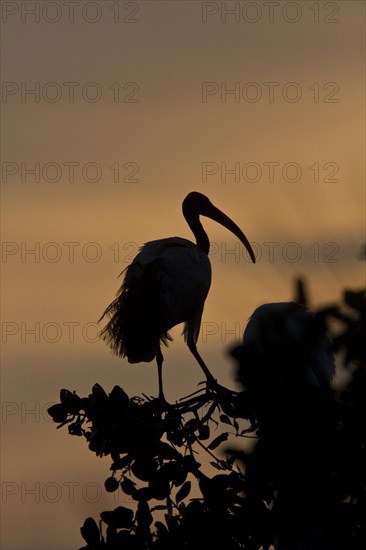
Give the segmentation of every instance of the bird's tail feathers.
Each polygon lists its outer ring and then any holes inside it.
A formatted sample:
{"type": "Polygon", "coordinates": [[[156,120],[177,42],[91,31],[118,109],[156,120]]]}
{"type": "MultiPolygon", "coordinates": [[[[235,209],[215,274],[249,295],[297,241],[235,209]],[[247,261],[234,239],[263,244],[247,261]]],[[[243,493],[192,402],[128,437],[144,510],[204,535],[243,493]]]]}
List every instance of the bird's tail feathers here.
{"type": "Polygon", "coordinates": [[[157,301],[157,292],[151,292],[143,285],[129,285],[128,270],[124,281],[115,299],[105,310],[99,321],[108,318],[108,322],[100,332],[100,336],[109,346],[117,356],[126,357],[130,363],[143,362],[150,362],[155,358],[161,342],[167,347],[172,338],[167,331],[161,332],[161,328],[165,324],[158,318],[158,314],[161,309],[157,301]]]}

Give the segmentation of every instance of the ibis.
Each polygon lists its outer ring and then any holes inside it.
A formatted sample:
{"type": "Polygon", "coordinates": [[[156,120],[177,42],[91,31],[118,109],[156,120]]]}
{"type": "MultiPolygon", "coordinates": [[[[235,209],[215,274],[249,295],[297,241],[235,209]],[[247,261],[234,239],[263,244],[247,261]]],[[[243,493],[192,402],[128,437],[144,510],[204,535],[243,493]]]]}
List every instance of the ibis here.
{"type": "Polygon", "coordinates": [[[242,344],[231,351],[233,356],[238,360],[237,377],[245,391],[248,416],[257,429],[258,441],[246,469],[247,477],[272,488],[276,491],[273,509],[273,533],[275,550],[337,550],[333,516],[335,491],[332,485],[338,465],[335,449],[338,425],[335,401],[331,385],[335,372],[335,363],[330,342],[323,319],[297,302],[263,304],[254,311],[245,328],[242,344]]]}
{"type": "Polygon", "coordinates": [[[163,398],[162,368],[163,360],[161,344],[167,345],[171,339],[168,330],[181,323],[185,323],[183,334],[189,349],[205,373],[208,382],[214,382],[214,378],[199,354],[196,346],[205,302],[211,283],[211,268],[208,256],[210,247],[210,242],[200,220],[200,216],[208,217],[225,227],[239,239],[247,250],[253,263],[255,263],[255,255],[248,240],[240,228],[226,215],[211,203],[206,196],[198,192],[192,192],[187,195],[182,204],[183,215],[195,238],[196,243],[180,237],[171,237],[148,242],[142,246],[134,259],[124,272],[124,279],[115,299],[105,310],[100,320],[105,317],[109,320],[101,332],[101,336],[117,356],[126,357],[129,363],[150,362],[156,358],[158,370],[159,397],[163,398]]]}

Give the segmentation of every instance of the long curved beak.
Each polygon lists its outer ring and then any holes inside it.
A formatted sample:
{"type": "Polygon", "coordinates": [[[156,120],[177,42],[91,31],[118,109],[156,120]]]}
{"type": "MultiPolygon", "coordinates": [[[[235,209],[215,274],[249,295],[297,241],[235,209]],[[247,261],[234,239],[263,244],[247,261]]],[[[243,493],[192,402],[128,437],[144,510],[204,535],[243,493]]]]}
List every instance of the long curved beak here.
{"type": "Polygon", "coordinates": [[[252,248],[247,238],[239,227],[225,214],[217,208],[211,204],[210,209],[201,214],[215,221],[220,224],[226,228],[236,236],[238,237],[247,250],[253,263],[255,263],[256,259],[252,248]]]}

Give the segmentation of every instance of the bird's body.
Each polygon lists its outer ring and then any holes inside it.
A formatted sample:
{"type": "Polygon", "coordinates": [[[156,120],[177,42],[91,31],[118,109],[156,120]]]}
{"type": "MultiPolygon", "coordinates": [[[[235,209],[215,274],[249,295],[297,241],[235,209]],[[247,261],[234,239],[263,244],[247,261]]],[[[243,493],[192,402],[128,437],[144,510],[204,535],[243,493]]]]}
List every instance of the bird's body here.
{"type": "Polygon", "coordinates": [[[274,371],[273,377],[285,365],[290,365],[287,380],[291,380],[290,376],[293,376],[295,383],[304,390],[326,389],[334,375],[335,369],[334,360],[330,348],[330,343],[319,323],[311,312],[304,307],[294,302],[281,302],[264,304],[257,308],[249,320],[243,336],[243,346],[254,351],[257,363],[267,361],[268,369],[274,371]],[[273,368],[273,363],[277,365],[277,370],[273,368]]]}
{"type": "Polygon", "coordinates": [[[190,338],[196,344],[199,332],[202,313],[211,282],[211,266],[207,255],[196,245],[188,240],[177,237],[173,237],[148,242],[143,246],[126,271],[123,285],[116,299],[106,311],[112,315],[108,329],[121,335],[113,340],[113,348],[116,354],[127,357],[130,363],[151,362],[156,356],[161,342],[166,343],[169,339],[168,330],[181,323],[185,323],[184,334],[186,342],[190,338]]]}
{"type": "Polygon", "coordinates": [[[102,335],[117,356],[126,357],[130,363],[147,362],[157,359],[159,378],[159,396],[163,396],[161,371],[163,359],[160,346],[170,339],[168,330],[181,323],[185,323],[184,336],[190,350],[202,368],[208,380],[214,379],[199,354],[196,347],[204,305],[211,283],[211,268],[208,256],[210,243],[199,219],[200,215],[210,217],[234,233],[246,247],[253,262],[255,258],[253,251],[246,237],[237,225],[210,202],[208,198],[200,193],[193,192],[188,194],[182,204],[183,214],[196,239],[196,244],[178,237],[173,237],[147,242],[141,249],[131,264],[125,271],[124,280],[115,300],[108,306],[103,315],[109,317],[109,321],[102,331],[102,335]]]}

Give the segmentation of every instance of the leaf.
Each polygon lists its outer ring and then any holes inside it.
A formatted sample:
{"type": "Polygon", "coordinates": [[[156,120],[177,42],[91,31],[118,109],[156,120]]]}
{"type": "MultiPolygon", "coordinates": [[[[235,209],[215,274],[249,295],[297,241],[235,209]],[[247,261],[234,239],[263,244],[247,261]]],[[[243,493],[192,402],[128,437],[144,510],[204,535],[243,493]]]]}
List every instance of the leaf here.
{"type": "Polygon", "coordinates": [[[139,460],[136,459],[132,465],[131,469],[133,474],[139,479],[143,481],[149,481],[156,472],[157,468],[156,462],[152,459],[147,457],[145,460],[140,458],[139,460]]]}
{"type": "Polygon", "coordinates": [[[73,395],[72,394],[69,390],[65,389],[61,389],[60,392],[60,400],[64,405],[67,400],[69,395],[73,395]]]}
{"type": "Polygon", "coordinates": [[[112,511],[105,511],[100,513],[101,518],[104,523],[109,526],[109,525],[113,525],[113,516],[112,511]]]}
{"type": "Polygon", "coordinates": [[[116,385],[112,390],[109,395],[111,404],[116,411],[121,414],[127,410],[129,403],[129,397],[125,391],[120,387],[116,385]]]}
{"type": "Polygon", "coordinates": [[[184,434],[183,430],[179,429],[175,429],[177,430],[168,431],[167,434],[167,438],[171,443],[180,447],[183,444],[184,434]]]}
{"type": "Polygon", "coordinates": [[[201,465],[200,463],[196,461],[194,457],[191,455],[186,455],[183,459],[183,461],[182,465],[186,472],[196,472],[201,465]]]}
{"type": "Polygon", "coordinates": [[[148,503],[146,501],[142,500],[140,501],[139,501],[137,510],[136,515],[137,522],[140,527],[147,528],[150,526],[153,520],[148,503]]]}
{"type": "Polygon", "coordinates": [[[153,475],[149,481],[149,487],[154,498],[158,500],[163,500],[169,495],[170,491],[170,482],[169,484],[170,478],[170,472],[166,468],[162,467],[153,475]]]}
{"type": "MultiPolygon", "coordinates": [[[[166,526],[161,522],[156,520],[155,525],[157,531],[157,535],[159,539],[163,536],[167,535],[168,534],[168,530],[166,526]]],[[[156,510],[156,507],[155,508],[156,510]]]]}
{"type": "Polygon", "coordinates": [[[126,507],[120,506],[119,506],[113,512],[112,511],[114,524],[116,528],[129,528],[132,526],[133,518],[134,514],[132,510],[126,507]]]}
{"type": "Polygon", "coordinates": [[[80,528],[81,534],[83,538],[91,547],[95,547],[100,541],[100,535],[98,527],[94,519],[88,516],[84,522],[83,526],[80,528]]]}
{"type": "Polygon", "coordinates": [[[58,423],[62,423],[66,421],[67,420],[68,412],[65,406],[61,403],[53,405],[52,406],[48,408],[48,413],[52,418],[54,422],[58,423]]]}
{"type": "Polygon", "coordinates": [[[63,388],[60,392],[60,400],[61,402],[65,407],[69,413],[73,414],[77,414],[80,410],[82,405],[82,401],[78,395],[74,392],[73,393],[68,390],[64,389],[63,388]]]}
{"type": "Polygon", "coordinates": [[[171,459],[176,459],[180,457],[179,453],[170,445],[169,444],[164,442],[160,442],[159,444],[158,455],[160,459],[170,460],[171,459]]]}
{"type": "Polygon", "coordinates": [[[199,425],[199,420],[195,418],[192,418],[186,423],[184,427],[186,431],[190,431],[192,433],[198,429],[199,425]]]}
{"type": "Polygon", "coordinates": [[[151,500],[153,497],[152,493],[149,487],[143,487],[139,489],[138,489],[134,495],[133,494],[133,499],[139,501],[146,501],[144,502],[151,500]]]}
{"type": "Polygon", "coordinates": [[[120,457],[115,457],[110,469],[115,471],[124,469],[127,466],[129,466],[133,459],[129,454],[124,455],[126,456],[120,457]]]}
{"type": "Polygon", "coordinates": [[[224,398],[220,401],[220,405],[222,409],[225,414],[232,417],[235,416],[235,410],[232,401],[226,398],[224,398]]]}
{"type": "Polygon", "coordinates": [[[210,435],[210,429],[208,425],[206,424],[199,427],[199,439],[201,440],[205,440],[209,439],[210,435]]]}
{"type": "Polygon", "coordinates": [[[126,494],[131,496],[135,494],[137,490],[134,482],[128,478],[124,477],[121,483],[121,485],[122,491],[126,494]]]}
{"type": "Polygon", "coordinates": [[[68,428],[70,435],[82,436],[83,435],[83,431],[82,427],[83,421],[84,420],[80,419],[76,421],[70,424],[69,424],[68,428]]]}
{"type": "MultiPolygon", "coordinates": [[[[211,486],[212,487],[213,487],[217,490],[224,491],[230,487],[234,487],[232,486],[235,485],[234,481],[230,474],[217,474],[210,480],[211,486]]],[[[219,463],[222,464],[222,462],[219,463]]],[[[236,482],[236,477],[235,480],[236,482]]]]}
{"type": "Polygon", "coordinates": [[[191,488],[191,483],[190,481],[186,481],[179,490],[176,495],[176,502],[178,503],[182,500],[187,497],[190,492],[191,488]]]}
{"type": "MultiPolygon", "coordinates": [[[[158,474],[162,476],[166,480],[170,482],[171,481],[175,482],[174,481],[178,478],[178,479],[182,477],[182,470],[183,470],[179,463],[176,461],[171,461],[167,463],[164,463],[162,467],[159,469],[158,474]]],[[[183,483],[185,479],[183,479],[183,480],[179,485],[183,483]]]]}
{"type": "Polygon", "coordinates": [[[185,482],[187,476],[187,472],[180,464],[176,471],[173,480],[173,485],[177,487],[181,485],[185,482]]]}
{"type": "Polygon", "coordinates": [[[119,485],[119,483],[116,478],[111,476],[112,477],[107,478],[104,483],[106,491],[109,492],[114,492],[118,489],[119,485]]]}
{"type": "Polygon", "coordinates": [[[118,506],[115,510],[102,512],[100,515],[104,523],[113,528],[129,528],[132,526],[133,516],[134,515],[132,510],[126,507],[118,506]]]}
{"type": "Polygon", "coordinates": [[[225,432],[216,437],[209,445],[208,448],[209,450],[213,450],[219,446],[220,444],[228,439],[228,434],[229,433],[225,432]]]}
{"type": "Polygon", "coordinates": [[[227,415],[223,414],[221,414],[220,417],[219,416],[221,422],[227,424],[231,425],[231,421],[229,417],[227,415]]]}
{"type": "Polygon", "coordinates": [[[108,396],[104,390],[99,384],[95,384],[92,389],[92,396],[95,400],[98,403],[102,405],[108,402],[109,399],[108,396]]]}

